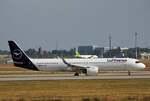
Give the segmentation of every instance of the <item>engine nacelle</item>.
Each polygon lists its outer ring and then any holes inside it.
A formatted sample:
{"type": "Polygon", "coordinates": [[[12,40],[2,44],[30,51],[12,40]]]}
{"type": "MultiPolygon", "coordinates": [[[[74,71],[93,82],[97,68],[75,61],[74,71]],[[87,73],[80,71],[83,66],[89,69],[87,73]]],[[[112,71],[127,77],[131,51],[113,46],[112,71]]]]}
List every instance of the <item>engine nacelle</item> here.
{"type": "Polygon", "coordinates": [[[86,74],[89,75],[97,75],[98,73],[98,67],[90,67],[86,69],[86,74]]]}

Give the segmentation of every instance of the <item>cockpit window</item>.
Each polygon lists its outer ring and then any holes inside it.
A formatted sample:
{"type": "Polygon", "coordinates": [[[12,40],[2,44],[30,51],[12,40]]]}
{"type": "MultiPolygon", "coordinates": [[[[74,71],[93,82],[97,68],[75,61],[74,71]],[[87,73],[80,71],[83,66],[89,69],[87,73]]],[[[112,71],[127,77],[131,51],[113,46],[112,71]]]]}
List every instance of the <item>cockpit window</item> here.
{"type": "Polygon", "coordinates": [[[140,61],[136,61],[135,63],[140,63],[140,61]]]}

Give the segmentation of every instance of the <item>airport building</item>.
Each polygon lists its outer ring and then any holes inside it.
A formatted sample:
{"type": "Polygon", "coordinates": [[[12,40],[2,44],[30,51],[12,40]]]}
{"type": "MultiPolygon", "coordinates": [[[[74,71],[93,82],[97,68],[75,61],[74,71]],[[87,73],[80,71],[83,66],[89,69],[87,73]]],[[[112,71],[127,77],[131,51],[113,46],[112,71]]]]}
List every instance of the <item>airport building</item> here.
{"type": "Polygon", "coordinates": [[[130,48],[124,47],[119,49],[121,49],[121,51],[129,50],[128,49],[130,48]]]}
{"type": "Polygon", "coordinates": [[[94,46],[78,46],[78,49],[79,53],[92,53],[94,50],[98,52],[103,51],[104,51],[105,48],[104,47],[94,46]]]}
{"type": "Polygon", "coordinates": [[[78,49],[79,53],[91,53],[93,50],[93,46],[78,46],[78,49]]]}
{"type": "Polygon", "coordinates": [[[145,52],[141,54],[141,58],[143,59],[147,59],[150,60],[150,53],[145,53],[145,52]]]}
{"type": "Polygon", "coordinates": [[[104,47],[97,47],[96,46],[95,51],[104,51],[104,47]]]}
{"type": "MultiPolygon", "coordinates": [[[[110,50],[110,48],[108,47],[104,47],[94,46],[90,45],[92,46],[78,46],[78,49],[79,53],[89,53],[93,51],[93,50],[101,52],[103,52],[101,51],[106,52],[110,50]]],[[[128,50],[128,48],[126,47],[122,48],[121,49],[120,47],[121,51],[128,50]]],[[[112,49],[117,49],[119,47],[112,47],[112,49]]]]}

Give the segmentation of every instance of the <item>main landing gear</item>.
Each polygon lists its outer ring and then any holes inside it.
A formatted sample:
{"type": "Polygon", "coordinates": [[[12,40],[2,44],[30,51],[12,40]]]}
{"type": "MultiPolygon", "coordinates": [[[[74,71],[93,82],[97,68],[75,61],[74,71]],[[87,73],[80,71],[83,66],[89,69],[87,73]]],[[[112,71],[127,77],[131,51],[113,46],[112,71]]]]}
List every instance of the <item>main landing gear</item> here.
{"type": "Polygon", "coordinates": [[[79,76],[79,73],[77,72],[73,75],[75,76],[79,76]]]}

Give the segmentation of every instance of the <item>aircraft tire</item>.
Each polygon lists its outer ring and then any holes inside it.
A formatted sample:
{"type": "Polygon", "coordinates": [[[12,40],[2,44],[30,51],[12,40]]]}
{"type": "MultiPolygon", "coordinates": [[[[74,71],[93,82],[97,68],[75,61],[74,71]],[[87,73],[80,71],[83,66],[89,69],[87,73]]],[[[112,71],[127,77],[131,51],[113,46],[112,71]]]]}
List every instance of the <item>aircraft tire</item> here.
{"type": "Polygon", "coordinates": [[[74,75],[75,76],[79,76],[79,73],[76,72],[74,75]]]}

